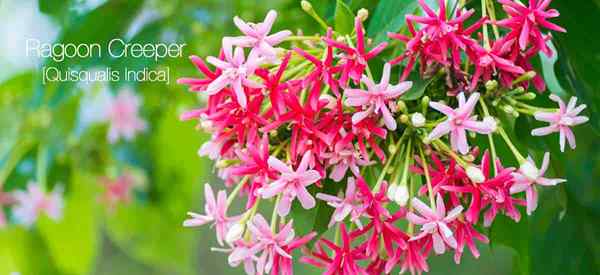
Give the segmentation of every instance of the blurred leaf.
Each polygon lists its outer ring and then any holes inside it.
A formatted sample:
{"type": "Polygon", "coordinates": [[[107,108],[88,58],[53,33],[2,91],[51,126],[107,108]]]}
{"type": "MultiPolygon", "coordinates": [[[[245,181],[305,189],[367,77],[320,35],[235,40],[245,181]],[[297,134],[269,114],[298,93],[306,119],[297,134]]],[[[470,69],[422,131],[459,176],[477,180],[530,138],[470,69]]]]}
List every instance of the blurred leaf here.
{"type": "Polygon", "coordinates": [[[590,114],[590,123],[596,132],[600,134],[600,93],[596,92],[600,89],[600,66],[597,65],[600,61],[600,40],[589,33],[594,33],[594,28],[597,24],[597,20],[600,16],[600,4],[596,1],[580,1],[575,5],[573,1],[565,0],[557,0],[552,2],[553,7],[560,11],[561,13],[557,20],[560,25],[568,30],[568,34],[560,34],[556,35],[556,41],[559,49],[560,65],[559,76],[563,76],[566,82],[564,87],[570,92],[575,94],[588,105],[586,112],[590,114]]]}
{"type": "Polygon", "coordinates": [[[14,271],[22,275],[59,274],[54,267],[51,260],[52,259],[44,245],[44,241],[37,232],[14,226],[9,228],[3,228],[0,232],[0,266],[0,274],[4,274],[11,275],[14,271]]]}
{"type": "Polygon", "coordinates": [[[72,183],[66,198],[63,218],[57,222],[44,217],[38,221],[38,228],[48,247],[52,259],[54,260],[56,267],[65,273],[74,275],[83,274],[89,274],[93,267],[98,250],[98,229],[96,205],[97,189],[94,185],[97,184],[92,176],[75,172],[72,176],[72,183]]]}
{"type": "Polygon", "coordinates": [[[530,274],[530,267],[529,234],[529,222],[527,216],[523,216],[520,222],[516,223],[506,216],[499,214],[492,225],[489,236],[491,240],[491,245],[500,244],[513,248],[517,253],[514,258],[515,269],[519,272],[516,274],[525,275],[530,274]]]}
{"type": "Polygon", "coordinates": [[[387,32],[397,32],[406,25],[405,15],[413,12],[417,9],[418,2],[413,0],[381,0],[378,5],[368,27],[368,35],[374,38],[374,43],[377,44],[386,40],[387,40],[387,32]]]}
{"type": "Polygon", "coordinates": [[[69,0],[38,0],[38,5],[41,12],[49,15],[60,21],[69,11],[69,7],[72,1],[69,0]]]}
{"type": "Polygon", "coordinates": [[[335,13],[334,20],[335,31],[336,31],[342,34],[351,34],[353,30],[354,14],[346,4],[341,0],[337,0],[335,13]]]}

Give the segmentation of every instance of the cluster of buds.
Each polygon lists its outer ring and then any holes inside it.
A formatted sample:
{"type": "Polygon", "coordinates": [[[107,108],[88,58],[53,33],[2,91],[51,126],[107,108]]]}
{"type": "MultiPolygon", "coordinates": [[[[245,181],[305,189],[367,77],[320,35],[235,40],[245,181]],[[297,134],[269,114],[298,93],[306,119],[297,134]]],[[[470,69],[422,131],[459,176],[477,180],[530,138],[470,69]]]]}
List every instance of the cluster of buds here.
{"type": "Polygon", "coordinates": [[[506,215],[518,223],[522,207],[529,215],[537,208],[539,187],[557,185],[565,180],[543,177],[549,165],[549,154],[545,155],[540,168],[531,157],[525,158],[510,139],[510,125],[503,125],[497,117],[508,112],[532,116],[551,125],[533,130],[535,136],[559,132],[562,151],[567,140],[574,149],[575,141],[571,127],[586,122],[587,118],[579,115],[586,105],[576,106],[576,98],[566,104],[554,94],[549,97],[560,105],[558,109],[542,108],[527,104],[536,94],[526,92],[531,82],[540,92],[544,90],[543,80],[532,71],[531,60],[538,53],[553,54],[546,43],[552,38],[541,30],[565,31],[546,20],[559,14],[547,8],[551,0],[530,0],[528,6],[513,0],[499,0],[509,18],[497,20],[492,8],[483,1],[483,16],[469,27],[464,24],[476,13],[459,5],[453,12],[446,12],[445,0],[438,0],[438,12],[419,0],[423,16],[406,15],[409,35],[388,34],[392,38],[405,42],[405,51],[376,71],[371,67],[389,44],[374,45],[365,35],[363,23],[368,17],[363,9],[356,18],[352,34],[343,34],[328,28],[306,0],[301,7],[326,27],[324,36],[294,36],[290,31],[270,32],[278,13],[270,11],[262,23],[248,23],[237,17],[233,19],[243,36],[224,38],[221,53],[205,60],[215,67],[209,67],[202,58],[192,56],[191,60],[205,78],[181,78],[178,83],[188,85],[191,91],[207,95],[207,106],[182,114],[182,120],[197,120],[200,128],[213,135],[200,149],[199,154],[215,160],[218,173],[227,188],[214,193],[211,185],[205,184],[205,214],[191,213],[184,226],[213,225],[221,251],[228,252],[230,266],[243,265],[247,274],[293,274],[292,262],[302,247],[300,261],[322,268],[324,274],[380,274],[395,271],[418,273],[429,271],[427,260],[431,255],[453,252],[459,264],[466,246],[476,258],[479,254],[475,242],[488,243],[488,238],[477,230],[491,225],[497,215],[506,215]],[[310,232],[297,237],[293,221],[295,208],[315,211],[318,203],[334,208],[332,216],[317,218],[329,220],[328,228],[336,233],[331,241],[321,232],[310,232]],[[411,93],[412,84],[408,79],[417,63],[421,64],[419,78],[430,79],[432,83],[417,100],[404,98],[411,93]],[[489,149],[480,154],[479,146],[469,146],[469,138],[477,134],[488,135],[489,149]],[[228,216],[228,209],[238,197],[245,198],[246,210],[238,216],[228,216]],[[495,143],[504,142],[513,154],[499,157],[495,143]],[[270,222],[259,211],[259,204],[273,205],[270,222]],[[404,66],[397,83],[391,76],[394,65],[404,66]],[[519,166],[514,168],[504,166],[505,158],[516,159],[519,166]],[[374,80],[373,73],[379,71],[382,77],[374,80]],[[489,32],[497,38],[491,42],[489,32]]]}

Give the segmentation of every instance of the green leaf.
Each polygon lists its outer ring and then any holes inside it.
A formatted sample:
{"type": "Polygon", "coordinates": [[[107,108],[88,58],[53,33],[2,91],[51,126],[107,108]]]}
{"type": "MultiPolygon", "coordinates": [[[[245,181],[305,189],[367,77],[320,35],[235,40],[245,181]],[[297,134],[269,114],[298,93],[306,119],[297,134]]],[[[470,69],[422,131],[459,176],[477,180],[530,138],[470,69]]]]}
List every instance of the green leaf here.
{"type": "Polygon", "coordinates": [[[14,227],[4,228],[0,232],[0,266],[0,274],[13,274],[13,272],[17,272],[22,275],[57,274],[61,274],[53,267],[52,258],[48,253],[47,249],[44,245],[44,241],[35,230],[28,231],[28,230],[20,227],[12,226],[14,227]]]}
{"type": "Polygon", "coordinates": [[[45,217],[41,218],[38,222],[38,228],[42,237],[45,241],[52,259],[54,260],[56,267],[64,273],[76,275],[81,274],[89,274],[93,267],[98,250],[99,231],[98,229],[96,199],[98,193],[95,180],[92,176],[82,174],[76,172],[72,176],[70,188],[66,198],[65,205],[64,216],[60,221],[56,222],[45,217]]]}
{"type": "Polygon", "coordinates": [[[368,27],[368,32],[369,36],[374,38],[374,43],[377,44],[386,40],[387,40],[387,32],[397,32],[404,27],[406,23],[405,19],[405,15],[414,12],[418,6],[418,2],[413,0],[381,0],[378,5],[368,27]]]}
{"type": "Polygon", "coordinates": [[[422,97],[426,90],[432,82],[436,77],[435,76],[427,79],[424,79],[416,74],[412,74],[410,75],[415,77],[410,77],[412,80],[413,85],[410,90],[408,90],[405,94],[401,96],[401,99],[404,100],[409,101],[416,100],[422,97]]]}
{"type": "Polygon", "coordinates": [[[337,0],[335,13],[334,17],[334,21],[335,31],[336,31],[342,34],[351,34],[353,30],[354,15],[348,6],[341,0],[337,0]]]}
{"type": "Polygon", "coordinates": [[[525,275],[530,274],[530,267],[529,234],[529,222],[527,216],[523,216],[520,222],[516,223],[508,217],[500,214],[496,218],[490,230],[491,245],[500,244],[513,248],[517,254],[514,258],[515,269],[519,272],[516,274],[525,275]]]}

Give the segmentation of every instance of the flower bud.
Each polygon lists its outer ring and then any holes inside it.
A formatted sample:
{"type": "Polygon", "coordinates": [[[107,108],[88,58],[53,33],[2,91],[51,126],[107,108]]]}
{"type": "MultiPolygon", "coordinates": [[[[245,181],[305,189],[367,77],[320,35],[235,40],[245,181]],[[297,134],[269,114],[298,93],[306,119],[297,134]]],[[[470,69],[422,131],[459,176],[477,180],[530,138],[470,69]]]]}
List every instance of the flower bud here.
{"type": "Polygon", "coordinates": [[[498,82],[495,80],[490,80],[486,82],[485,85],[487,91],[494,91],[496,90],[498,86],[498,82]]]}
{"type": "Polygon", "coordinates": [[[400,100],[396,102],[396,106],[397,110],[401,111],[402,113],[406,113],[407,111],[406,105],[404,101],[400,100]]]}
{"type": "Polygon", "coordinates": [[[537,167],[531,163],[531,162],[527,161],[523,163],[522,163],[519,170],[526,178],[532,181],[536,180],[537,179],[539,175],[539,171],[537,167]]]}
{"type": "Polygon", "coordinates": [[[490,116],[488,116],[483,119],[483,121],[484,123],[492,127],[492,132],[495,132],[497,128],[497,124],[496,120],[492,117],[490,116]]]}
{"type": "Polygon", "coordinates": [[[408,189],[406,185],[399,185],[396,190],[394,196],[394,200],[398,205],[402,206],[406,206],[410,196],[408,189]]]}
{"type": "Polygon", "coordinates": [[[357,13],[357,17],[361,19],[360,20],[364,22],[365,21],[366,21],[369,15],[369,13],[367,9],[363,8],[361,8],[357,13]]]}
{"type": "Polygon", "coordinates": [[[239,223],[235,223],[228,231],[226,235],[226,242],[231,243],[232,243],[242,238],[243,232],[244,234],[245,227],[243,224],[239,223]]]}
{"type": "Polygon", "coordinates": [[[472,182],[477,183],[481,183],[485,181],[485,177],[482,171],[478,168],[474,166],[470,166],[466,168],[466,171],[467,175],[472,182]]]}
{"type": "Polygon", "coordinates": [[[391,185],[390,184],[387,190],[387,196],[390,200],[394,201],[396,189],[398,188],[398,185],[394,184],[391,185]]]}
{"type": "Polygon", "coordinates": [[[301,6],[303,10],[307,12],[312,10],[313,9],[312,4],[308,1],[304,0],[302,1],[301,2],[301,6]]]}
{"type": "Polygon", "coordinates": [[[406,115],[404,114],[400,116],[400,122],[404,124],[407,124],[409,121],[409,117],[406,115]]]}
{"type": "Polygon", "coordinates": [[[420,113],[417,112],[417,113],[412,114],[411,118],[411,122],[413,126],[419,128],[424,126],[426,122],[426,120],[424,116],[420,113]]]}

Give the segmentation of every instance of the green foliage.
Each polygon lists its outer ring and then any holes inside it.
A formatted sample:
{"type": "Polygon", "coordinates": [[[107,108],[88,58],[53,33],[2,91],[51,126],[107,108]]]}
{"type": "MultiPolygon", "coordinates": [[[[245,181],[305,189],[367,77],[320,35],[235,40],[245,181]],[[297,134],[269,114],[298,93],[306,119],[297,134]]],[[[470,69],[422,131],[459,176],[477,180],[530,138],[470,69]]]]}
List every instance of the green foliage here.
{"type": "Polygon", "coordinates": [[[418,5],[418,1],[406,0],[381,0],[377,6],[368,27],[368,35],[373,38],[375,43],[379,43],[387,40],[387,32],[398,32],[406,25],[405,16],[406,14],[414,12],[418,5]]]}
{"type": "Polygon", "coordinates": [[[338,32],[344,34],[351,34],[354,28],[353,25],[354,19],[354,15],[348,6],[341,0],[336,0],[336,9],[334,19],[334,29],[338,32]]]}

